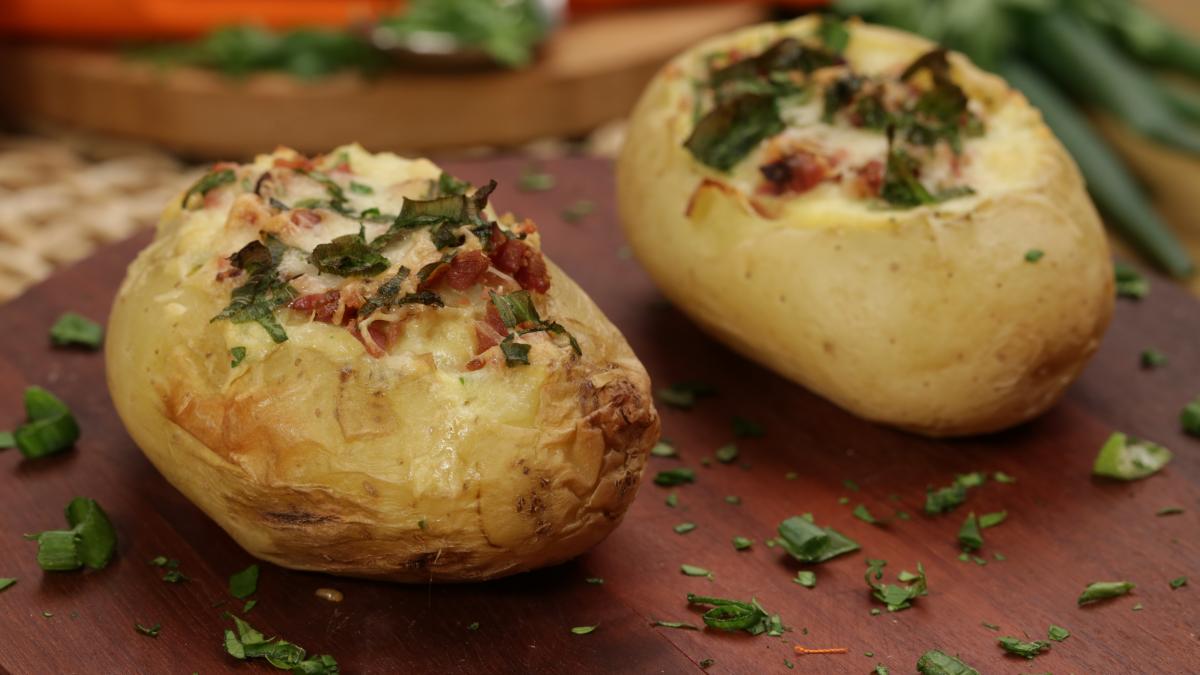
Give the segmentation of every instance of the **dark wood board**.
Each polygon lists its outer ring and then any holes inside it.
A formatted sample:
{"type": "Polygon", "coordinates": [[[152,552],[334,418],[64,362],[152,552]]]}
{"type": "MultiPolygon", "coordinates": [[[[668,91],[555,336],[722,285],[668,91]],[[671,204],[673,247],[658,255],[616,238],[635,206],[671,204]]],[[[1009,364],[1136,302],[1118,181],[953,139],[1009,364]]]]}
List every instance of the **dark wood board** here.
{"type": "MultiPolygon", "coordinates": [[[[679,507],[665,506],[667,491],[646,481],[624,524],[596,550],[557,568],[478,585],[400,586],[264,567],[251,623],[317,652],[334,654],[348,673],[487,673],[698,672],[701,659],[714,658],[710,673],[785,673],[787,658],[798,672],[863,674],[882,662],[894,673],[912,673],[920,652],[937,647],[962,656],[984,673],[1185,673],[1197,671],[1200,593],[1200,442],[1180,432],[1177,412],[1200,388],[1200,304],[1158,280],[1146,301],[1119,301],[1115,321],[1097,357],[1063,402],[1031,424],[997,435],[969,440],[928,440],[862,422],[716,344],[665,303],[623,248],[615,217],[610,163],[572,158],[544,164],[559,183],[546,193],[521,193],[514,189],[524,158],[448,165],[465,178],[502,182],[494,203],[540,223],[547,252],[585,287],[629,339],[659,386],[677,380],[708,380],[721,391],[691,411],[663,409],[664,433],[681,448],[682,460],[652,458],[651,472],[684,463],[699,470],[698,483],[677,488],[679,507]],[[815,566],[818,586],[810,591],[791,582],[798,565],[764,543],[784,517],[806,512],[862,543],[864,551],[815,566]],[[650,627],[651,619],[701,621],[684,600],[687,592],[759,600],[794,629],[782,639],[650,627]],[[1101,443],[1115,428],[1155,440],[1175,450],[1176,458],[1162,474],[1129,484],[1091,478],[1090,465],[1101,443]],[[863,576],[866,556],[887,559],[891,574],[923,562],[931,591],[909,610],[876,616],[863,576]],[[973,470],[1002,470],[1018,478],[1014,485],[990,482],[972,492],[966,506],[938,519],[919,515],[925,489],[973,470]],[[1007,508],[1009,521],[985,532],[987,566],[959,562],[955,536],[968,509],[981,513],[1007,508]],[[996,645],[997,635],[1042,638],[1051,622],[1069,628],[1073,636],[1033,662],[1005,656],[996,645]],[[740,463],[702,468],[698,460],[732,439],[730,420],[737,413],[765,425],[766,437],[740,441],[740,463]],[[1133,595],[1080,610],[1075,599],[1089,581],[1117,579],[1137,582],[1133,595]],[[880,528],[851,517],[858,502],[883,517],[902,507],[914,517],[880,528]],[[1165,369],[1142,371],[1137,356],[1146,347],[1160,348],[1171,360],[1165,369]],[[584,197],[598,208],[581,223],[567,224],[562,208],[584,197]],[[793,656],[794,643],[812,648],[845,646],[849,655],[793,656]],[[681,562],[710,568],[714,580],[681,576],[681,562]],[[345,601],[334,605],[313,596],[321,586],[342,590],[345,601]],[[729,543],[734,535],[752,537],[755,547],[739,554],[729,543]],[[1171,591],[1167,580],[1189,573],[1195,585],[1171,591]],[[690,534],[676,535],[671,527],[687,520],[699,526],[690,534]],[[1157,509],[1182,506],[1184,514],[1156,518],[1157,509]],[[594,634],[574,636],[569,627],[595,624],[594,634]]],[[[143,235],[95,255],[0,309],[0,407],[5,425],[19,422],[22,388],[36,382],[60,394],[74,408],[84,431],[77,448],[54,458],[25,462],[14,450],[0,455],[0,576],[20,579],[0,596],[0,669],[16,674],[274,672],[269,667],[236,662],[222,652],[222,612],[241,607],[226,594],[227,577],[253,560],[160,477],[126,436],[110,404],[100,355],[51,350],[45,332],[58,313],[72,308],[102,319],[127,262],[150,237],[143,235]],[[42,573],[22,533],[62,527],[61,507],[75,494],[96,498],[115,520],[120,542],[116,562],[100,572],[42,573]],[[191,582],[167,585],[146,561],[159,554],[179,558],[191,582]],[[157,640],[134,633],[134,622],[163,624],[157,640]]]]}

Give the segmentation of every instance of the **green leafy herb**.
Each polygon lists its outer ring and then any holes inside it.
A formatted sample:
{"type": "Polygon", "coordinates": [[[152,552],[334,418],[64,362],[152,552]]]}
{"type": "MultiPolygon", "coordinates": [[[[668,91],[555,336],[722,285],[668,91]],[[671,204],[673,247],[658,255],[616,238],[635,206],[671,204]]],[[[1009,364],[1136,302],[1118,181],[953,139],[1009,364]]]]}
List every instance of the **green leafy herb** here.
{"type": "Polygon", "coordinates": [[[661,440],[651,448],[651,455],[658,457],[677,457],[678,453],[677,449],[667,441],[661,440]]]}
{"type": "Polygon", "coordinates": [[[680,569],[683,574],[687,576],[698,577],[706,577],[712,580],[713,576],[712,573],[708,570],[704,568],[688,564],[682,564],[680,569]]]}
{"type": "Polygon", "coordinates": [[[1001,512],[986,513],[979,517],[979,527],[982,529],[993,527],[1000,524],[1006,520],[1007,516],[1007,511],[999,511],[1001,512]]]}
{"type": "Polygon", "coordinates": [[[578,223],[595,211],[595,203],[590,200],[584,199],[577,199],[563,209],[561,215],[564,221],[571,223],[578,223]]]}
{"type": "Polygon", "coordinates": [[[927,515],[934,515],[949,512],[963,503],[966,498],[966,488],[961,482],[956,482],[952,485],[927,492],[924,510],[927,515]]]}
{"type": "Polygon", "coordinates": [[[257,600],[253,599],[246,602],[243,606],[242,613],[245,614],[250,612],[257,604],[257,600]]]}
{"type": "Polygon", "coordinates": [[[683,522],[685,523],[680,523],[674,526],[674,531],[678,534],[685,534],[692,531],[696,529],[697,526],[693,523],[689,522],[683,522]]]}
{"type": "Polygon", "coordinates": [[[350,191],[357,194],[368,195],[374,194],[374,190],[371,186],[354,181],[350,181],[349,186],[350,191]]]}
{"type": "Polygon", "coordinates": [[[656,395],[661,402],[676,408],[689,409],[695,405],[698,398],[715,395],[716,389],[711,385],[700,382],[680,382],[657,390],[656,395]]]}
{"type": "Polygon", "coordinates": [[[695,473],[693,469],[682,467],[672,469],[658,472],[655,476],[654,483],[661,486],[675,486],[687,483],[693,483],[695,480],[695,473]]]}
{"type": "Polygon", "coordinates": [[[116,547],[116,537],[114,528],[103,510],[94,500],[83,497],[76,497],[66,506],[65,514],[70,530],[47,531],[25,537],[38,541],[37,562],[43,569],[49,571],[64,571],[86,566],[95,569],[102,569],[110,562],[116,547]]]}
{"type": "Polygon", "coordinates": [[[872,675],[889,675],[890,671],[884,664],[878,664],[872,672],[872,675]]]}
{"type": "Polygon", "coordinates": [[[853,509],[852,514],[855,517],[865,522],[872,524],[881,524],[881,522],[874,517],[866,506],[860,503],[853,509]]]}
{"type": "Polygon", "coordinates": [[[177,569],[171,569],[164,573],[162,580],[168,583],[181,583],[190,579],[177,569]]]}
{"type": "Polygon", "coordinates": [[[697,630],[701,629],[697,626],[690,623],[670,621],[654,620],[650,623],[652,627],[660,627],[676,629],[697,630]]]}
{"type": "Polygon", "coordinates": [[[878,583],[883,577],[883,567],[887,565],[886,561],[875,559],[867,559],[867,569],[865,577],[867,583],[873,591],[872,596],[884,604],[889,612],[896,612],[910,607],[913,600],[920,596],[927,594],[927,579],[922,565],[918,562],[916,574],[902,572],[899,579],[908,585],[898,585],[878,583]]]}
{"type": "Polygon", "coordinates": [[[181,201],[182,208],[188,208],[190,198],[194,195],[204,196],[210,191],[223,185],[235,182],[236,178],[234,171],[231,169],[224,169],[224,170],[209,172],[196,181],[184,194],[181,201]]]}
{"type": "Polygon", "coordinates": [[[1043,251],[1039,249],[1029,249],[1025,254],[1024,258],[1026,262],[1031,263],[1035,263],[1039,261],[1044,255],[1043,251]]]}
{"type": "Polygon", "coordinates": [[[993,473],[993,478],[996,482],[1004,484],[1011,484],[1016,482],[1015,478],[1001,471],[997,471],[993,473]]]}
{"type": "Polygon", "coordinates": [[[715,456],[718,461],[727,464],[731,463],[736,460],[739,454],[739,450],[735,444],[730,443],[718,448],[715,452],[715,456]]]}
{"type": "Polygon", "coordinates": [[[1140,359],[1141,366],[1146,369],[1152,369],[1160,367],[1166,364],[1168,360],[1166,356],[1158,350],[1152,349],[1147,349],[1141,352],[1140,359]]]}
{"type": "Polygon", "coordinates": [[[584,635],[592,633],[597,627],[597,625],[590,626],[583,626],[571,627],[570,632],[576,635],[584,635]]]}
{"type": "Polygon", "coordinates": [[[740,551],[744,551],[750,549],[753,543],[752,539],[740,536],[734,536],[732,539],[732,544],[735,550],[740,551]]]}
{"type": "Polygon", "coordinates": [[[98,324],[74,312],[66,312],[60,316],[50,330],[50,335],[52,343],[57,346],[79,346],[94,350],[99,349],[103,339],[103,328],[98,324]]]}
{"type": "Polygon", "coordinates": [[[1000,628],[1000,626],[985,621],[981,623],[982,626],[991,630],[998,631],[1000,628]]]}
{"type": "Polygon", "coordinates": [[[715,664],[715,659],[710,658],[706,658],[701,660],[698,664],[702,669],[706,669],[710,667],[715,664]]]}
{"type": "Polygon", "coordinates": [[[475,621],[471,623],[466,627],[468,631],[478,631],[480,627],[480,622],[475,621]]]}
{"type": "Polygon", "coordinates": [[[594,585],[602,585],[605,583],[603,578],[593,577],[586,579],[586,583],[594,585]]]}
{"type": "Polygon", "coordinates": [[[1154,514],[1157,516],[1161,516],[1178,515],[1184,513],[1184,509],[1177,507],[1166,507],[1159,510],[1154,514]]]}
{"type": "Polygon", "coordinates": [[[1200,437],[1200,397],[1198,397],[1184,406],[1180,415],[1180,422],[1182,427],[1185,432],[1191,435],[1200,437]]]}
{"type": "Polygon", "coordinates": [[[687,598],[688,604],[711,605],[711,609],[707,610],[701,617],[708,627],[730,632],[741,630],[756,636],[765,633],[774,636],[782,635],[784,628],[778,615],[771,615],[754,599],[748,602],[697,595],[688,593],[687,598]]]}
{"type": "Polygon", "coordinates": [[[1180,588],[1187,585],[1188,581],[1188,576],[1181,576],[1174,579],[1170,580],[1169,585],[1172,590],[1180,588]]]}
{"type": "Polygon", "coordinates": [[[4,591],[14,585],[18,580],[14,578],[0,578],[0,592],[4,591]]]}
{"type": "Polygon", "coordinates": [[[986,481],[987,477],[985,473],[976,471],[969,473],[956,475],[955,482],[967,488],[972,488],[982,486],[986,481]]]}
{"type": "Polygon", "coordinates": [[[1125,263],[1117,262],[1114,266],[1114,277],[1117,296],[1136,300],[1140,300],[1148,295],[1150,288],[1149,281],[1145,278],[1133,267],[1125,263]]]}
{"type": "Polygon", "coordinates": [[[921,656],[917,664],[917,671],[923,675],[980,675],[979,671],[969,666],[962,661],[937,650],[930,650],[921,656]]]}
{"type": "Polygon", "coordinates": [[[518,189],[525,192],[533,192],[546,191],[552,189],[555,185],[555,179],[553,175],[547,172],[541,171],[532,166],[526,166],[521,171],[518,181],[518,189]]]}
{"type": "Polygon", "coordinates": [[[726,503],[733,505],[741,505],[742,501],[741,497],[736,495],[727,495],[724,499],[726,503]]]}
{"type": "Polygon", "coordinates": [[[976,517],[975,513],[971,512],[962,525],[958,534],[958,540],[964,551],[972,551],[977,550],[983,546],[983,539],[980,530],[979,522],[976,517]]]}
{"type": "Polygon", "coordinates": [[[32,386],[25,390],[24,399],[27,421],[11,433],[10,437],[0,439],[0,447],[16,447],[25,458],[35,459],[58,453],[73,446],[79,437],[80,431],[77,423],[70,411],[64,403],[48,391],[40,387],[32,386]]]}
{"type": "Polygon", "coordinates": [[[889,147],[887,155],[885,175],[881,189],[881,197],[891,205],[908,208],[935,203],[939,201],[918,181],[919,162],[904,150],[894,145],[889,132],[889,147]]]}
{"type": "Polygon", "coordinates": [[[472,187],[470,183],[459,179],[443,171],[439,176],[436,186],[437,190],[433,197],[456,196],[464,195],[472,187]]]}
{"type": "Polygon", "coordinates": [[[783,131],[785,127],[774,96],[763,94],[747,93],[720,103],[698,121],[684,145],[699,162],[726,173],[759,145],[762,141],[783,131]]]}
{"type": "Polygon", "coordinates": [[[345,277],[358,276],[376,276],[389,268],[390,262],[372,246],[368,245],[364,232],[361,228],[358,233],[340,236],[327,243],[316,246],[310,255],[309,260],[321,272],[345,277]]]}
{"type": "Polygon", "coordinates": [[[260,570],[258,564],[252,564],[244,570],[237,572],[230,576],[229,581],[229,592],[233,597],[244,600],[256,592],[260,570]]]}
{"type": "Polygon", "coordinates": [[[1140,603],[1136,603],[1131,609],[1131,611],[1138,612],[1138,611],[1142,611],[1145,607],[1140,603]]]}
{"type": "Polygon", "coordinates": [[[823,528],[815,525],[810,516],[793,516],[783,521],[778,528],[779,537],[774,541],[794,558],[802,562],[817,563],[860,549],[858,544],[831,528],[823,528]]]}
{"type": "Polygon", "coordinates": [[[1136,480],[1152,475],[1164,467],[1172,459],[1172,453],[1165,448],[1151,442],[1132,438],[1120,432],[1112,434],[1101,449],[1093,465],[1093,474],[1123,480],[1136,480]]]}
{"type": "Polygon", "coordinates": [[[438,34],[449,40],[455,49],[466,49],[484,52],[497,62],[510,68],[518,68],[528,64],[535,58],[535,49],[551,28],[541,7],[535,0],[518,0],[514,2],[498,2],[494,0],[415,0],[408,3],[404,13],[382,19],[379,29],[391,32],[396,40],[405,41],[410,35],[417,39],[423,34],[438,34]]]}
{"type": "Polygon", "coordinates": [[[505,295],[500,295],[490,291],[491,300],[505,326],[515,332],[506,336],[500,345],[502,352],[505,356],[507,365],[528,364],[529,345],[515,342],[514,335],[522,335],[539,331],[545,331],[566,337],[575,354],[582,354],[581,349],[576,339],[559,324],[542,320],[535,307],[528,291],[521,290],[505,295]]]}
{"type": "Polygon", "coordinates": [[[832,14],[823,14],[818,28],[817,33],[825,47],[832,53],[840,54],[844,51],[850,40],[850,33],[845,24],[840,18],[832,14]]]}
{"type": "Polygon", "coordinates": [[[816,584],[816,576],[814,572],[807,570],[801,570],[796,573],[796,576],[793,580],[795,583],[807,588],[814,588],[816,584]]]}
{"type": "Polygon", "coordinates": [[[838,503],[841,505],[845,505],[849,504],[850,500],[848,497],[842,496],[838,498],[838,503]]]}
{"type": "Polygon", "coordinates": [[[1029,659],[1033,659],[1043,651],[1050,648],[1050,643],[1046,641],[1042,641],[1024,642],[1014,637],[1002,637],[998,639],[998,643],[1006,652],[1029,659]]]}
{"type": "Polygon", "coordinates": [[[1070,636],[1070,632],[1065,628],[1055,625],[1050,625],[1048,629],[1048,638],[1055,641],[1062,642],[1070,636]]]}
{"type": "Polygon", "coordinates": [[[242,346],[235,346],[230,349],[230,354],[232,358],[230,365],[231,368],[236,368],[244,359],[247,353],[246,348],[242,346]]]}
{"type": "Polygon", "coordinates": [[[253,241],[228,258],[233,266],[246,272],[246,281],[232,292],[230,304],[211,320],[227,319],[235,323],[257,322],[265,329],[275,343],[287,341],[286,332],[276,319],[274,312],[278,307],[288,304],[296,295],[296,291],[285,281],[279,279],[277,271],[279,263],[286,249],[285,245],[272,235],[267,235],[266,244],[258,240],[253,241]]]}
{"type": "Polygon", "coordinates": [[[139,623],[135,623],[135,629],[137,632],[150,637],[157,637],[161,630],[161,624],[156,623],[152,626],[144,626],[139,623]]]}
{"type": "Polygon", "coordinates": [[[276,668],[282,670],[287,670],[299,675],[336,675],[339,671],[337,663],[332,656],[322,655],[306,659],[306,650],[292,643],[276,638],[267,638],[240,618],[230,615],[235,624],[237,631],[225,629],[225,648],[230,655],[240,660],[262,658],[276,668]]]}
{"type": "Polygon", "coordinates": [[[1115,581],[1111,582],[1096,582],[1088,585],[1078,599],[1078,605],[1082,606],[1090,603],[1121,596],[1127,594],[1135,588],[1135,584],[1125,581],[1115,581]]]}
{"type": "Polygon", "coordinates": [[[736,438],[759,438],[765,435],[763,427],[753,421],[743,417],[737,416],[732,417],[732,427],[733,433],[736,438]]]}
{"type": "Polygon", "coordinates": [[[673,508],[677,506],[678,498],[676,493],[672,492],[666,497],[665,502],[666,506],[673,508]]]}

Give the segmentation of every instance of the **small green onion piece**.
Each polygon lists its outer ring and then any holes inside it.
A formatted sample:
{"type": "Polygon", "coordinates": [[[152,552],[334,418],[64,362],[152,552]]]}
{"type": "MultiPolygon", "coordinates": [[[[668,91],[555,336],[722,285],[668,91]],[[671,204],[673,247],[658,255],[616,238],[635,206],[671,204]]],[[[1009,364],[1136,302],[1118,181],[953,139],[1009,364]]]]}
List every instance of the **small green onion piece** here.
{"type": "Polygon", "coordinates": [[[78,346],[93,350],[99,349],[102,345],[104,330],[99,324],[73,312],[67,312],[60,316],[50,330],[51,341],[56,346],[78,346]]]}
{"type": "Polygon", "coordinates": [[[1125,581],[1114,581],[1110,582],[1096,582],[1088,585],[1079,597],[1077,602],[1080,606],[1094,602],[1117,597],[1127,594],[1137,586],[1135,584],[1125,581]]]}
{"type": "Polygon", "coordinates": [[[801,570],[797,572],[795,579],[793,579],[794,583],[810,589],[815,587],[816,583],[816,576],[814,572],[809,570],[801,570]]]}
{"type": "Polygon", "coordinates": [[[1165,466],[1172,458],[1172,453],[1164,447],[1148,441],[1134,439],[1119,432],[1111,435],[1102,448],[1093,465],[1093,474],[1123,480],[1134,480],[1144,478],[1155,473],[1165,466]]]}
{"type": "Polygon", "coordinates": [[[1058,642],[1062,642],[1070,636],[1070,632],[1065,628],[1055,625],[1050,625],[1048,629],[1048,638],[1058,642]]]}
{"type": "Polygon", "coordinates": [[[576,635],[584,635],[592,633],[599,625],[592,625],[590,626],[578,626],[570,628],[570,632],[576,635]]]}

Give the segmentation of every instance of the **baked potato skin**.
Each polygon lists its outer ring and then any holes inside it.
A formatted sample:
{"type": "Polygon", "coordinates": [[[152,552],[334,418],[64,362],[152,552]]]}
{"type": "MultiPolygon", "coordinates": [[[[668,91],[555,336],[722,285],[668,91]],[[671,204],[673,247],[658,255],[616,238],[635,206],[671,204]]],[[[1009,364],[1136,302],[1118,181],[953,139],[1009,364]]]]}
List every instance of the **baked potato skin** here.
{"type": "MultiPolygon", "coordinates": [[[[544,342],[533,344],[529,366],[506,368],[502,360],[473,371],[446,365],[469,360],[471,338],[457,309],[423,311],[407,324],[404,337],[389,357],[373,358],[346,329],[280,313],[289,339],[275,345],[259,325],[210,320],[229,302],[228,287],[213,283],[219,254],[228,250],[221,222],[224,211],[186,213],[175,203],[163,216],[157,238],[132,264],[110,316],[106,354],[109,388],[129,433],[161,473],[253,555],[286,567],[408,582],[484,580],[563,562],[594,546],[617,526],[636,493],[647,452],[658,438],[659,419],[653,407],[648,376],[622,336],[579,287],[551,263],[551,288],[538,302],[543,313],[560,321],[580,342],[582,357],[544,342]],[[230,347],[246,346],[246,361],[231,369],[230,347]],[[420,352],[429,343],[438,356],[420,352]]],[[[433,165],[404,168],[428,173],[433,165]]],[[[364,151],[349,148],[356,162],[364,151]]]]}
{"type": "MultiPolygon", "coordinates": [[[[702,44],[668,64],[653,80],[635,109],[617,169],[619,214],[633,251],[667,297],[706,330],[745,355],[799,383],[861,417],[931,436],[969,435],[1000,430],[1041,414],[1060,397],[1096,350],[1112,313],[1113,281],[1107,242],[1075,164],[1022,95],[954,53],[949,56],[954,76],[970,97],[981,100],[990,112],[989,131],[996,139],[980,144],[980,158],[1001,178],[970,197],[904,210],[871,208],[845,203],[818,190],[786,203],[779,212],[765,214],[744,191],[730,188],[727,176],[698,162],[682,145],[693,129],[691,82],[702,54],[731,47],[753,52],[784,36],[812,36],[818,19],[804,18],[787,24],[752,27],[702,44]],[[1031,248],[1045,253],[1035,265],[1024,259],[1031,248]]],[[[854,23],[846,60],[873,68],[910,62],[933,47],[928,41],[894,30],[854,23]]]]}

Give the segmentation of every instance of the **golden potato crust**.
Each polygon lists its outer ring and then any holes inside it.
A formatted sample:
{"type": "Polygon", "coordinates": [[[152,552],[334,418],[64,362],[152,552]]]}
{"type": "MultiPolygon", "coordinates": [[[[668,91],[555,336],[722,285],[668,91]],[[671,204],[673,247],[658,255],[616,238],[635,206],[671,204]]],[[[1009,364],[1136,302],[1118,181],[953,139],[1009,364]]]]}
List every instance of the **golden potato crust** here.
{"type": "MultiPolygon", "coordinates": [[[[528,365],[507,366],[499,346],[480,340],[489,292],[516,284],[494,268],[465,291],[434,285],[446,306],[407,305],[385,310],[398,318],[385,353],[371,355],[355,324],[281,306],[275,313],[287,339],[277,343],[259,323],[214,320],[249,273],[231,276],[226,260],[263,226],[265,211],[243,223],[248,180],[297,157],[282,149],[235,170],[237,181],[167,209],[155,240],[132,264],[111,313],[106,351],[109,385],[116,407],[131,435],[162,474],[254,555],[287,567],[409,582],[484,580],[566,561],[596,544],[617,526],[636,493],[648,450],[658,439],[659,425],[646,373],[617,329],[563,272],[548,262],[549,290],[530,293],[541,316],[556,321],[579,342],[578,356],[561,336],[542,331],[517,336],[515,342],[529,345],[528,365]],[[231,366],[235,346],[246,349],[242,362],[231,366]]],[[[376,197],[392,194],[395,208],[437,181],[439,170],[424,160],[410,161],[349,146],[327,156],[346,159],[348,171],[327,171],[339,181],[370,182],[376,197]]],[[[392,268],[378,276],[344,279],[297,265],[289,284],[320,294],[324,285],[339,288],[344,306],[360,283],[375,289],[402,263],[414,268],[441,255],[420,238],[431,236],[419,231],[385,250],[392,268]]],[[[319,209],[316,231],[286,227],[277,233],[283,240],[328,239],[343,225],[336,214],[319,209]]],[[[501,225],[526,228],[524,241],[536,251],[537,232],[501,217],[501,225]]],[[[293,200],[292,215],[301,186],[273,196],[293,200]]],[[[480,245],[468,234],[460,252],[480,245]]]]}
{"type": "MultiPolygon", "coordinates": [[[[948,55],[951,73],[987,126],[982,136],[964,138],[962,155],[945,160],[975,192],[916,208],[899,208],[854,196],[855,174],[850,169],[794,194],[765,191],[763,175],[781,140],[769,139],[727,173],[704,165],[683,146],[696,125],[696,80],[707,77],[707,58],[724,53],[755,54],[784,37],[813,40],[819,20],[806,18],[789,23],[756,26],[711,40],[679,56],[660,71],[637,104],[617,169],[620,217],[635,254],[667,296],[701,326],[737,350],[865,418],[934,436],[975,434],[999,430],[1039,415],[1058,399],[1097,348],[1112,312],[1113,282],[1106,238],[1074,163],[1023,96],[956,53],[948,55]],[[1032,249],[1043,253],[1035,263],[1025,259],[1032,249]]],[[[917,36],[852,22],[845,61],[868,74],[897,73],[934,46],[917,36]]],[[[887,138],[816,121],[789,125],[781,137],[806,148],[823,147],[834,157],[884,156],[887,138]]]]}

